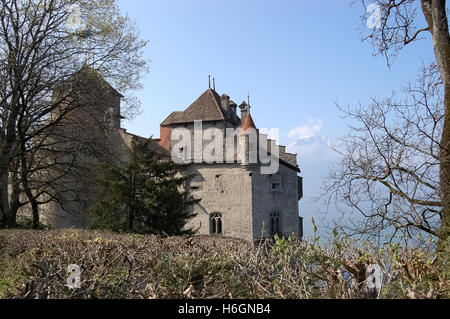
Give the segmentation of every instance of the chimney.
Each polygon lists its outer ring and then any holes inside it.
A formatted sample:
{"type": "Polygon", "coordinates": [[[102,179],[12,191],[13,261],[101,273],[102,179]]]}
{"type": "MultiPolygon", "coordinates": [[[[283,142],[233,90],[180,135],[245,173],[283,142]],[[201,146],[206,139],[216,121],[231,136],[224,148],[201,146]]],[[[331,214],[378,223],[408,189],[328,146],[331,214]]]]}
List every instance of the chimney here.
{"type": "Polygon", "coordinates": [[[237,120],[237,106],[235,102],[231,101],[229,102],[230,108],[230,116],[236,124],[237,120]]]}
{"type": "Polygon", "coordinates": [[[230,104],[230,97],[225,94],[224,93],[221,97],[221,104],[222,108],[226,111],[226,114],[231,115],[230,104]]]}
{"type": "Polygon", "coordinates": [[[244,101],[239,107],[241,110],[241,122],[243,123],[247,115],[250,114],[250,106],[244,101]]]}

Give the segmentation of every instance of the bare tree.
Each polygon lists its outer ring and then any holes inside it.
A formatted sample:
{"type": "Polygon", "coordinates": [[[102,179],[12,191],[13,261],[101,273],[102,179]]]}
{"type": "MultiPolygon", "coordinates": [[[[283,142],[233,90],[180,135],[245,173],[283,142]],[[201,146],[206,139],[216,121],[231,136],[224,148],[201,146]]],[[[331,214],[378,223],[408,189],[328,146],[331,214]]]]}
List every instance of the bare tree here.
{"type": "Polygon", "coordinates": [[[38,226],[41,212],[49,209],[53,219],[58,210],[63,212],[60,217],[66,217],[70,214],[73,224],[80,226],[86,226],[86,216],[80,215],[80,211],[85,211],[95,198],[97,186],[93,181],[93,172],[90,168],[89,163],[96,162],[114,163],[121,162],[123,152],[120,148],[120,139],[118,129],[120,125],[120,111],[119,107],[121,95],[110,86],[100,75],[97,71],[84,66],[77,74],[58,87],[56,97],[63,96],[67,97],[65,102],[60,104],[59,108],[51,113],[45,124],[37,127],[28,134],[24,134],[20,120],[18,137],[19,147],[19,179],[22,191],[26,199],[19,202],[19,208],[27,206],[32,214],[34,227],[38,226]],[[54,206],[48,205],[58,203],[58,209],[54,206]]]}
{"type": "Polygon", "coordinates": [[[342,141],[345,148],[340,151],[342,159],[332,172],[325,192],[344,206],[337,205],[345,211],[349,206],[365,218],[356,218],[347,222],[346,229],[350,234],[361,234],[372,236],[388,235],[392,237],[401,234],[406,234],[410,237],[419,230],[438,237],[442,215],[442,202],[440,198],[440,183],[439,179],[440,159],[440,138],[442,133],[444,118],[442,107],[443,99],[443,87],[437,66],[433,64],[423,69],[416,83],[407,85],[398,97],[395,93],[390,98],[380,99],[373,98],[370,105],[352,109],[340,107],[347,117],[358,123],[350,127],[350,132],[342,141]]]}
{"type": "MultiPolygon", "coordinates": [[[[81,94],[75,94],[82,84],[78,75],[83,68],[96,71],[109,81],[126,96],[124,101],[129,112],[137,107],[131,91],[140,87],[140,76],[146,69],[146,62],[142,57],[142,49],[147,43],[139,40],[134,24],[126,17],[121,15],[115,0],[1,0],[0,17],[0,212],[0,219],[5,224],[14,225],[17,208],[27,202],[32,206],[35,228],[39,223],[38,212],[39,196],[47,192],[51,183],[61,179],[61,174],[54,174],[43,183],[37,176],[45,173],[49,165],[63,173],[71,166],[80,147],[88,147],[80,129],[76,136],[64,136],[61,127],[71,121],[75,121],[73,110],[95,110],[94,99],[81,99],[81,94]],[[52,160],[42,155],[52,151],[52,160]],[[20,198],[23,192],[27,200],[20,198]],[[59,137],[55,138],[55,132],[59,132],[59,137]]],[[[93,97],[98,102],[101,94],[93,97]]],[[[54,194],[48,194],[50,199],[55,199],[54,194]]],[[[89,149],[95,152],[95,146],[89,149]]],[[[99,112],[105,111],[100,107],[99,112]]]]}
{"type": "Polygon", "coordinates": [[[437,135],[439,151],[439,185],[438,190],[441,206],[438,213],[440,217],[440,227],[436,231],[439,238],[439,249],[443,250],[448,243],[448,239],[450,235],[450,53],[450,38],[445,0],[376,0],[372,1],[360,0],[366,10],[368,4],[376,4],[370,8],[380,11],[380,15],[375,14],[375,18],[379,18],[373,29],[367,28],[367,19],[373,17],[374,12],[369,12],[361,19],[364,25],[363,40],[370,42],[376,53],[382,55],[386,58],[388,67],[403,48],[419,40],[426,39],[426,35],[431,35],[432,42],[436,59],[436,64],[442,81],[443,91],[443,99],[441,107],[443,118],[441,137],[437,135]],[[425,21],[424,25],[420,25],[419,15],[423,16],[425,21]]]}

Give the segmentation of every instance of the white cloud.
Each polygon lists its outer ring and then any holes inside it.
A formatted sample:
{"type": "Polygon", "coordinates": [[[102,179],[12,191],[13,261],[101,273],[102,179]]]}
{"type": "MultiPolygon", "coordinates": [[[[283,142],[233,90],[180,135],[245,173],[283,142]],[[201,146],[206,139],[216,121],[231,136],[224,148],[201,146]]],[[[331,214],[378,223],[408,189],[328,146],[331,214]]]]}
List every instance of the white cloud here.
{"type": "Polygon", "coordinates": [[[297,153],[300,161],[308,161],[327,160],[331,160],[335,159],[336,155],[331,146],[331,141],[325,137],[319,136],[312,136],[297,139],[295,142],[288,144],[287,149],[288,152],[297,153]]]}
{"type": "Polygon", "coordinates": [[[323,125],[323,119],[309,119],[307,123],[294,128],[289,131],[288,136],[291,141],[287,147],[287,152],[297,153],[298,155],[299,162],[303,163],[307,162],[324,161],[334,161],[337,155],[332,148],[332,140],[320,135],[323,125]]]}
{"type": "Polygon", "coordinates": [[[289,131],[288,136],[289,138],[306,139],[314,136],[320,132],[322,128],[323,123],[323,119],[309,119],[307,124],[302,125],[292,129],[289,131]]]}

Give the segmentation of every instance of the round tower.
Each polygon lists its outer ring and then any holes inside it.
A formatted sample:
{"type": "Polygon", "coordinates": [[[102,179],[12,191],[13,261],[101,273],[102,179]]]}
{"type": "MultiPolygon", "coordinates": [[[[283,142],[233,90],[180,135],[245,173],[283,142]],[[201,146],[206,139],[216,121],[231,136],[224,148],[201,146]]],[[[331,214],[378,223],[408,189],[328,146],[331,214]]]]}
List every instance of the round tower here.
{"type": "Polygon", "coordinates": [[[239,158],[242,164],[242,165],[257,164],[258,160],[258,131],[250,113],[246,115],[239,133],[239,158]]]}

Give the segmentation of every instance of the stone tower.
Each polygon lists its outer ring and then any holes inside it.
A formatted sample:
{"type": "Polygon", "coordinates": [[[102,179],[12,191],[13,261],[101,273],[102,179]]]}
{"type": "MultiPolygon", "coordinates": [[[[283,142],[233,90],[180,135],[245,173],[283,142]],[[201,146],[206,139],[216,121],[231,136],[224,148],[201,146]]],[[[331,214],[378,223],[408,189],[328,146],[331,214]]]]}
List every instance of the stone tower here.
{"type": "MultiPolygon", "coordinates": [[[[188,156],[181,165],[184,174],[196,174],[189,188],[193,195],[201,200],[193,209],[197,216],[189,222],[188,227],[198,230],[202,235],[220,235],[240,238],[253,242],[278,234],[287,237],[294,234],[300,239],[303,233],[302,220],[299,216],[298,202],[302,196],[302,179],[298,175],[300,171],[296,159],[296,155],[285,152],[285,148],[281,146],[277,159],[280,165],[275,174],[261,174],[261,168],[264,164],[259,161],[260,141],[266,140],[270,143],[268,153],[274,153],[269,149],[276,144],[259,132],[250,112],[250,105],[245,101],[239,106],[241,113],[240,117],[236,114],[237,106],[226,93],[220,96],[214,89],[207,89],[196,101],[183,111],[174,112],[161,123],[161,136],[160,145],[173,154],[179,153],[174,148],[178,147],[180,140],[176,132],[181,129],[189,131],[192,138],[200,120],[202,133],[208,137],[211,130],[222,132],[224,149],[222,154],[231,153],[227,149],[227,142],[235,142],[233,153],[235,158],[211,163],[204,161],[194,161],[194,147],[189,147],[188,156]],[[238,133],[230,138],[226,133],[231,129],[238,133]]],[[[207,141],[202,140],[203,146],[206,147],[207,141]]]]}

